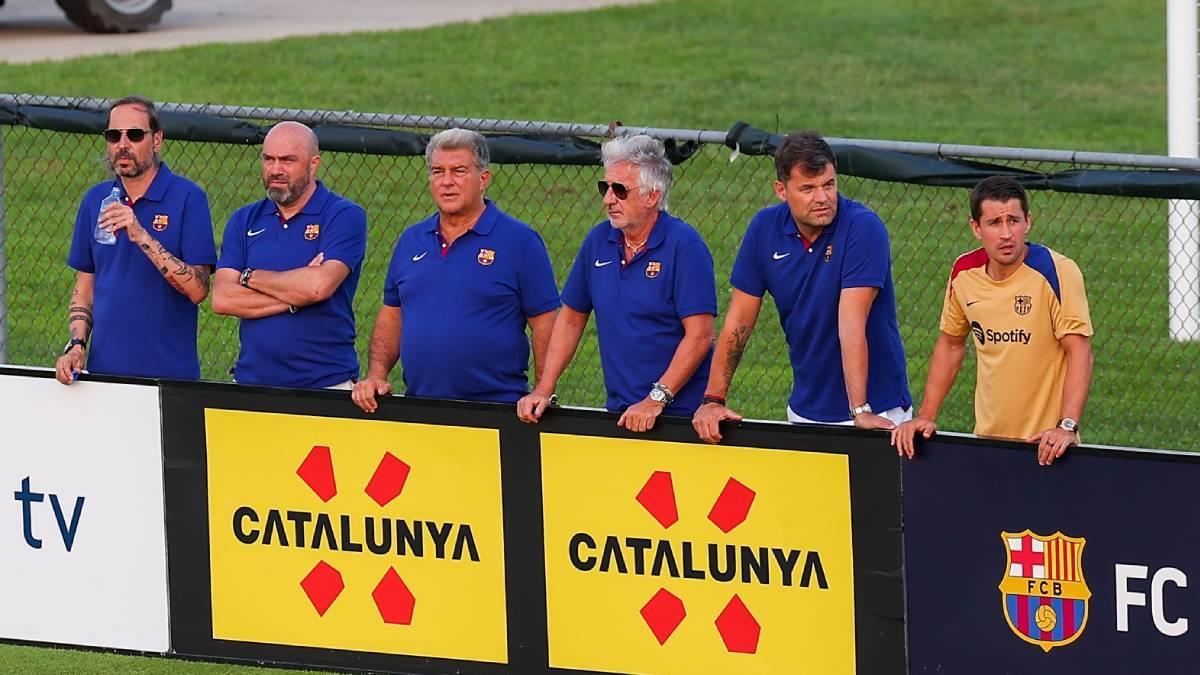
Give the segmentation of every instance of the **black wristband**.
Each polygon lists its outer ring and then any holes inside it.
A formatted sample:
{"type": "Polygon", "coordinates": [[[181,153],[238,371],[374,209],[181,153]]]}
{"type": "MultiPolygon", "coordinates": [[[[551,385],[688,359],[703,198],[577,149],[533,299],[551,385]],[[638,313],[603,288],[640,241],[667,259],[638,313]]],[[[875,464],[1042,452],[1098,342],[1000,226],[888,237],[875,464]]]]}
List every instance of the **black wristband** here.
{"type": "Polygon", "coordinates": [[[77,345],[82,347],[86,352],[87,346],[87,341],[84,339],[76,338],[72,337],[66,345],[63,350],[63,355],[69,353],[72,348],[77,345]]]}

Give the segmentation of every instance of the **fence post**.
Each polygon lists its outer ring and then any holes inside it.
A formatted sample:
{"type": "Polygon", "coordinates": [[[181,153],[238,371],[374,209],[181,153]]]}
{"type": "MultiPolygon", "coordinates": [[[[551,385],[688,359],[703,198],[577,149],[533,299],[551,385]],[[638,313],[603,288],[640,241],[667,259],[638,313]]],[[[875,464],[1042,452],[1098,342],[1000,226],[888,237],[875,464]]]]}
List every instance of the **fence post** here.
{"type": "Polygon", "coordinates": [[[7,293],[6,221],[4,204],[5,200],[3,136],[5,127],[0,126],[0,364],[8,364],[8,316],[7,293]]]}
{"type": "MultiPolygon", "coordinates": [[[[1167,0],[1168,152],[1172,156],[1197,157],[1200,146],[1200,103],[1198,99],[1198,72],[1197,5],[1194,0],[1167,0]]],[[[1169,328],[1171,338],[1177,341],[1200,341],[1200,224],[1197,217],[1197,201],[1171,200],[1168,205],[1169,328]]]]}

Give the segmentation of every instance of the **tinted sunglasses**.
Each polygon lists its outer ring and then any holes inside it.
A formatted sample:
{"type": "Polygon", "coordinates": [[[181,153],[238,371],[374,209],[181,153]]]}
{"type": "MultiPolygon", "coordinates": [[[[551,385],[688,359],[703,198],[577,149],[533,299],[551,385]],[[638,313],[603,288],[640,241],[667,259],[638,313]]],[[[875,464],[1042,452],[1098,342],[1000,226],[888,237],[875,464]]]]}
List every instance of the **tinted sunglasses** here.
{"type": "Polygon", "coordinates": [[[147,130],[138,128],[122,129],[111,129],[104,130],[103,135],[107,142],[115,144],[119,142],[123,134],[133,143],[141,142],[149,132],[147,130]]]}
{"type": "Polygon", "coordinates": [[[630,191],[638,189],[635,187],[630,187],[623,184],[615,182],[611,183],[601,180],[597,184],[598,191],[602,197],[606,195],[610,188],[618,200],[623,200],[627,198],[630,191]]]}

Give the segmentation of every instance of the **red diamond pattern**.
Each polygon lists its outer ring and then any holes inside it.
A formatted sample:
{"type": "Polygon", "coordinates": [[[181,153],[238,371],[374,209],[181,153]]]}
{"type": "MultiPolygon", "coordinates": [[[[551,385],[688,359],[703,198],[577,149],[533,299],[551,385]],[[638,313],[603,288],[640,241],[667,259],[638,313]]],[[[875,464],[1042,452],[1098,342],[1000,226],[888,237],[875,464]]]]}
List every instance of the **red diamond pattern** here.
{"type": "Polygon", "coordinates": [[[671,474],[665,471],[655,471],[650,477],[637,495],[636,499],[657,522],[664,528],[668,528],[678,521],[678,514],[671,474]]]}
{"type": "Polygon", "coordinates": [[[344,589],[344,584],[341,573],[324,561],[320,561],[305,577],[300,583],[300,585],[312,604],[318,615],[323,616],[344,589]]]}
{"type": "Polygon", "coordinates": [[[722,532],[727,533],[745,521],[756,494],[753,490],[731,477],[727,482],[718,498],[714,503],[707,518],[716,525],[722,532]]]}
{"type": "Polygon", "coordinates": [[[641,608],[640,612],[644,620],[661,646],[667,641],[686,616],[686,611],[682,600],[668,591],[664,588],[660,588],[656,594],[641,608]]]}
{"type": "Polygon", "coordinates": [[[415,607],[415,598],[395,569],[390,567],[372,592],[372,597],[384,622],[390,624],[407,625],[411,624],[415,607]]]}
{"type": "Polygon", "coordinates": [[[367,485],[365,491],[379,506],[384,507],[401,493],[411,469],[409,465],[396,457],[389,452],[385,452],[379,464],[367,485]]]}
{"type": "Polygon", "coordinates": [[[756,653],[761,631],[760,625],[742,601],[739,596],[735,594],[717,618],[715,624],[728,651],[731,652],[751,654],[756,653]]]}
{"type": "Polygon", "coordinates": [[[308,454],[297,470],[297,474],[323,502],[327,502],[336,495],[337,491],[330,449],[326,446],[313,446],[308,454]]]}

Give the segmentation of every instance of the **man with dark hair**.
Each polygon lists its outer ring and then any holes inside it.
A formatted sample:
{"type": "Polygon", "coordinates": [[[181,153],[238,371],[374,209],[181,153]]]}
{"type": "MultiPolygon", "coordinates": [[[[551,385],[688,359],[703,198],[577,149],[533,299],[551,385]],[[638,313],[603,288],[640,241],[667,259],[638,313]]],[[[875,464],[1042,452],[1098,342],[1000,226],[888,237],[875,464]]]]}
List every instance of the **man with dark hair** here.
{"type": "Polygon", "coordinates": [[[241,350],[233,373],[237,383],[300,388],[350,388],[358,378],[359,363],[355,346],[355,321],[352,303],[365,255],[367,218],[363,207],[329,190],[315,177],[321,162],[317,135],[304,124],[289,121],[276,124],[265,137],[262,149],[262,180],[268,196],[233,213],[226,227],[214,283],[213,311],[241,318],[239,330],[241,350]]]}
{"type": "Polygon", "coordinates": [[[538,232],[504,212],[484,195],[492,180],[489,149],[482,134],[457,128],[434,134],[426,148],[429,189],[437,210],[432,216],[406,229],[397,240],[384,285],[383,300],[371,336],[367,376],[355,386],[351,399],[368,414],[377,411],[377,397],[392,392],[387,376],[397,360],[401,361],[407,396],[514,403],[527,391],[531,332],[535,371],[540,376],[559,298],[547,249],[538,232]]]}
{"type": "Polygon", "coordinates": [[[838,194],[835,154],[825,140],[811,131],[786,134],[775,155],[777,178],[773,186],[780,204],[764,209],[752,218],[734,263],[730,279],[732,295],[712,363],[707,392],[692,421],[701,440],[713,443],[721,441],[720,422],[742,418],[726,405],[727,392],[758,317],[764,293],[772,293],[789,349],[794,384],[787,408],[787,418],[794,423],[852,424],[857,427],[888,429],[912,416],[903,347],[897,324],[888,235],[882,220],[866,206],[838,194]]]}
{"type": "Polygon", "coordinates": [[[92,373],[179,379],[199,379],[200,365],[197,350],[197,306],[209,293],[209,277],[216,260],[210,211],[206,195],[196,184],[171,172],[160,156],[164,134],[153,102],[131,95],[111,103],[105,133],[107,166],[115,177],[89,189],[78,210],[68,263],[77,272],[68,314],[70,339],[56,365],[56,379],[69,385],[85,367],[92,373]],[[115,192],[120,199],[101,210],[102,201],[115,192]]]}
{"type": "Polygon", "coordinates": [[[941,333],[935,345],[922,403],[917,416],[893,430],[891,441],[900,455],[914,456],[914,435],[928,438],[936,431],[936,416],[962,365],[969,334],[973,334],[977,343],[976,434],[1038,443],[1038,464],[1049,465],[1078,440],[1079,422],[1089,392],[1093,360],[1090,337],[1093,333],[1082,276],[1075,262],[1041,245],[1025,242],[1032,223],[1025,190],[1011,177],[991,177],[981,182],[970,194],[971,230],[983,246],[958,258],[952,268],[940,321],[941,333]]]}
{"type": "Polygon", "coordinates": [[[673,175],[662,142],[645,134],[613,139],[602,147],[604,178],[597,185],[609,218],[591,229],[581,246],[562,292],[563,305],[555,324],[544,373],[530,394],[518,401],[517,414],[522,421],[535,424],[551,402],[558,379],[573,357],[593,310],[596,316],[599,350],[607,396],[606,409],[621,413],[617,424],[635,433],[651,430],[660,414],[687,416],[695,411],[704,393],[712,350],[712,327],[717,308],[713,258],[698,231],[666,211],[673,175]]]}

